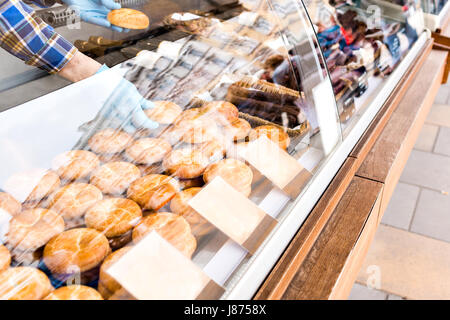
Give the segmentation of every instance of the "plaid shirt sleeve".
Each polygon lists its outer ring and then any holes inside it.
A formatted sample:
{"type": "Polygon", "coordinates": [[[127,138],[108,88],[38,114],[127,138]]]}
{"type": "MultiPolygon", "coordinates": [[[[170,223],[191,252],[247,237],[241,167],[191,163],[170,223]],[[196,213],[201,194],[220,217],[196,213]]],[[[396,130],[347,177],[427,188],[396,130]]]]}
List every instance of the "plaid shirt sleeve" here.
{"type": "Polygon", "coordinates": [[[36,16],[32,8],[19,0],[0,0],[0,46],[29,65],[38,67],[52,73],[57,73],[67,64],[77,51],[75,47],[56,32],[52,27],[48,25],[36,16]]]}

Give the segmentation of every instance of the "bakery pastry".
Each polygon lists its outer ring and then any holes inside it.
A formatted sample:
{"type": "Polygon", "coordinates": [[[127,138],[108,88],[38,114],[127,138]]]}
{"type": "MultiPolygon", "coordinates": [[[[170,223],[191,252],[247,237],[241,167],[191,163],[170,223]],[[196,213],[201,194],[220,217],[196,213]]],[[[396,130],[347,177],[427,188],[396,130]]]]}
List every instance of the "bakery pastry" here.
{"type": "Polygon", "coordinates": [[[133,139],[131,135],[121,130],[111,129],[113,128],[107,128],[96,133],[89,139],[88,144],[92,151],[102,154],[114,154],[122,152],[133,139]]]}
{"type": "Polygon", "coordinates": [[[0,244],[0,273],[5,270],[8,269],[11,263],[11,255],[9,251],[5,246],[0,244]]]}
{"type": "Polygon", "coordinates": [[[161,124],[166,125],[172,124],[180,115],[183,111],[181,107],[174,103],[169,101],[152,101],[155,107],[150,109],[145,110],[145,114],[152,120],[161,124]]]}
{"type": "Polygon", "coordinates": [[[136,29],[136,30],[148,28],[149,24],[149,18],[142,12],[137,10],[126,8],[119,9],[110,11],[107,16],[108,21],[113,25],[124,28],[129,29],[136,29]]]}
{"type": "Polygon", "coordinates": [[[62,179],[69,180],[73,180],[85,178],[89,176],[93,170],[99,166],[100,162],[97,156],[93,153],[88,151],[82,150],[73,150],[61,154],[55,157],[52,162],[52,167],[62,179]]]}
{"type": "Polygon", "coordinates": [[[40,300],[49,294],[53,289],[50,281],[44,273],[38,269],[31,267],[13,267],[15,268],[10,268],[0,273],[0,300],[40,300]]]}
{"type": "Polygon", "coordinates": [[[205,183],[202,176],[199,177],[191,179],[180,179],[178,180],[181,190],[182,190],[195,187],[200,187],[204,186],[205,183]]]}
{"type": "Polygon", "coordinates": [[[112,277],[107,273],[107,270],[123,257],[132,247],[128,246],[129,247],[124,247],[112,253],[105,259],[100,268],[98,287],[99,292],[101,293],[103,297],[107,299],[111,296],[117,291],[123,287],[112,277]]]}
{"type": "Polygon", "coordinates": [[[75,219],[83,216],[87,209],[103,198],[102,192],[96,187],[90,184],[82,183],[72,183],[61,188],[49,197],[49,208],[57,212],[62,215],[64,219],[75,219]]]}
{"type": "Polygon", "coordinates": [[[182,217],[172,213],[164,212],[160,212],[145,217],[133,230],[132,238],[134,243],[136,243],[143,239],[146,235],[153,231],[157,231],[159,235],[165,239],[186,256],[190,258],[196,249],[196,241],[191,232],[191,229],[188,222],[182,217]]]}
{"type": "Polygon", "coordinates": [[[287,149],[290,144],[290,139],[288,135],[282,128],[272,125],[265,125],[254,128],[249,135],[250,141],[255,140],[264,135],[269,139],[276,143],[283,149],[287,149]]]}
{"type": "Polygon", "coordinates": [[[141,177],[140,170],[134,165],[130,163],[126,162],[111,162],[101,166],[95,170],[92,174],[90,179],[90,183],[100,189],[103,193],[107,194],[111,194],[118,195],[124,193],[131,183],[135,180],[141,177]]]}
{"type": "Polygon", "coordinates": [[[105,258],[111,251],[106,237],[101,233],[94,229],[86,228],[77,228],[65,231],[54,237],[45,245],[43,256],[43,260],[45,264],[56,278],[60,280],[65,280],[77,274],[81,274],[95,268],[100,265],[105,258]]]}
{"type": "Polygon", "coordinates": [[[119,237],[131,230],[140,220],[142,216],[142,211],[138,204],[131,200],[120,198],[110,198],[98,202],[87,211],[85,215],[85,222],[87,227],[95,229],[104,234],[108,238],[119,237]]]}
{"type": "Polygon", "coordinates": [[[246,120],[239,118],[234,121],[224,126],[223,129],[225,133],[225,137],[226,137],[234,141],[243,140],[247,137],[251,130],[251,125],[246,120]]]}
{"type": "Polygon", "coordinates": [[[203,120],[199,121],[195,120],[191,122],[188,126],[181,139],[183,142],[195,144],[202,143],[213,140],[221,138],[220,136],[220,132],[216,124],[215,124],[212,119],[209,121],[203,120]]]}
{"type": "Polygon", "coordinates": [[[157,211],[170,201],[180,189],[179,183],[174,179],[165,175],[155,174],[151,174],[135,180],[130,186],[127,192],[127,197],[140,205],[143,210],[153,210],[157,211]]]}
{"type": "Polygon", "coordinates": [[[203,177],[205,182],[207,183],[211,181],[216,177],[219,176],[238,191],[242,192],[245,196],[249,196],[251,191],[251,185],[253,178],[253,173],[250,167],[241,161],[234,159],[224,159],[208,166],[204,173],[203,177]]]}
{"type": "Polygon", "coordinates": [[[20,194],[26,202],[39,202],[60,187],[60,178],[56,172],[49,170],[34,169],[12,175],[5,183],[5,188],[15,194],[20,194]]]}
{"type": "Polygon", "coordinates": [[[165,156],[172,150],[171,146],[168,142],[163,139],[157,138],[144,138],[135,141],[134,143],[127,148],[125,154],[129,160],[139,164],[143,164],[150,165],[162,161],[165,156]]]}
{"type": "Polygon", "coordinates": [[[203,236],[209,233],[214,230],[214,226],[193,209],[189,206],[188,202],[203,188],[194,187],[182,191],[177,194],[172,200],[170,204],[170,210],[174,213],[179,215],[183,217],[187,220],[191,227],[192,232],[194,236],[199,237],[203,236]]]}
{"type": "Polygon", "coordinates": [[[51,210],[39,208],[24,211],[11,219],[9,226],[9,230],[7,234],[7,244],[16,250],[25,251],[33,251],[43,246],[53,237],[64,231],[65,225],[63,218],[58,214],[51,210]]]}
{"type": "Polygon", "coordinates": [[[162,166],[162,163],[157,163],[159,164],[147,165],[137,165],[138,169],[140,170],[141,176],[143,176],[153,174],[161,174],[165,171],[164,170],[162,166]]]}
{"type": "Polygon", "coordinates": [[[222,125],[227,125],[237,120],[239,115],[239,111],[237,107],[233,104],[229,102],[225,101],[214,101],[207,104],[202,108],[202,112],[208,115],[208,117],[213,119],[222,125]]]}
{"type": "Polygon", "coordinates": [[[198,150],[212,162],[217,161],[223,159],[226,153],[226,143],[223,142],[219,140],[211,140],[195,146],[196,149],[198,150]]]}
{"type": "Polygon", "coordinates": [[[43,299],[45,300],[103,300],[102,295],[96,290],[90,287],[82,285],[72,285],[68,286],[61,287],[55,290],[43,299]]]}
{"type": "Polygon", "coordinates": [[[0,192],[0,209],[4,210],[7,212],[12,216],[16,215],[21,212],[22,208],[22,207],[21,203],[14,198],[14,197],[9,194],[5,192],[0,192]]]}
{"type": "Polygon", "coordinates": [[[169,153],[167,157],[163,160],[163,167],[171,174],[180,178],[185,179],[190,179],[198,177],[202,175],[205,169],[209,163],[209,158],[200,151],[190,147],[183,147],[185,148],[176,149],[169,153]]]}

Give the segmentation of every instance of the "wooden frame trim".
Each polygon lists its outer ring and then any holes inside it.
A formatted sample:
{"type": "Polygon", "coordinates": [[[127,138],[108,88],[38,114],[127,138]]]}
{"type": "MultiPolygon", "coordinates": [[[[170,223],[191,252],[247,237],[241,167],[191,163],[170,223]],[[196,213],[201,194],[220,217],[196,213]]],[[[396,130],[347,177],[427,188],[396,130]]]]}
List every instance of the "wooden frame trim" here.
{"type": "Polygon", "coordinates": [[[385,126],[393,112],[400,102],[417,73],[431,51],[433,41],[429,39],[422,51],[399,82],[369,127],[326,190],[309,216],[289,245],[269,275],[256,294],[254,299],[281,299],[298,271],[305,260],[330,219],[332,214],[351,182],[356,172],[385,126]]]}

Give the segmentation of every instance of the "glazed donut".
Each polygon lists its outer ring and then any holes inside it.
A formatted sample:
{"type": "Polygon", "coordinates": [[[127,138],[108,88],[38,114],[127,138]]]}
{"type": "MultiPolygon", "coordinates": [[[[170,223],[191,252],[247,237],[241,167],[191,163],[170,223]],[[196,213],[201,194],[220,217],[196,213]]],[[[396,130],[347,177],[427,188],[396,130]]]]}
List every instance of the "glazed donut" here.
{"type": "Polygon", "coordinates": [[[96,187],[92,185],[84,183],[72,183],[61,188],[51,195],[49,199],[49,208],[59,213],[66,219],[73,219],[83,216],[87,209],[103,198],[102,192],[96,187]]]}
{"type": "Polygon", "coordinates": [[[114,154],[122,152],[133,139],[131,135],[121,130],[111,129],[113,128],[107,128],[96,133],[89,139],[88,144],[91,150],[97,153],[104,154],[114,154]]]}
{"type": "Polygon", "coordinates": [[[215,227],[187,204],[202,188],[194,187],[182,191],[177,194],[172,200],[170,204],[170,210],[174,213],[179,215],[185,218],[190,225],[192,232],[196,237],[200,237],[210,233],[215,227]]]}
{"type": "Polygon", "coordinates": [[[251,130],[251,126],[248,121],[247,121],[243,119],[239,118],[234,121],[224,126],[223,128],[226,137],[234,141],[243,140],[248,136],[251,130]]]}
{"type": "Polygon", "coordinates": [[[251,141],[255,140],[264,135],[269,139],[276,143],[283,149],[287,149],[290,144],[290,139],[288,135],[285,131],[279,127],[272,125],[264,125],[255,128],[251,131],[249,137],[251,141]]]}
{"type": "Polygon", "coordinates": [[[233,104],[229,102],[225,101],[214,101],[207,104],[203,107],[201,111],[211,117],[221,125],[227,125],[237,120],[239,115],[239,111],[237,107],[233,104]]]}
{"type": "Polygon", "coordinates": [[[63,179],[68,180],[75,180],[85,178],[89,176],[93,170],[99,166],[100,162],[99,158],[93,153],[88,151],[82,150],[73,150],[61,154],[55,157],[52,162],[52,167],[55,172],[63,179]]]}
{"type": "Polygon", "coordinates": [[[13,217],[9,225],[9,230],[7,234],[7,243],[16,250],[29,251],[35,250],[43,246],[53,237],[64,231],[65,225],[63,218],[55,212],[50,210],[39,208],[27,210],[13,217]]]}
{"type": "Polygon", "coordinates": [[[179,183],[174,179],[165,175],[155,174],[151,174],[135,180],[130,186],[127,192],[127,197],[140,205],[143,210],[153,210],[157,211],[170,201],[180,189],[179,183]]]}
{"type": "Polygon", "coordinates": [[[96,290],[90,287],[82,285],[71,285],[69,286],[61,287],[55,290],[43,299],[45,300],[103,300],[102,295],[96,290]]]}
{"type": "Polygon", "coordinates": [[[0,209],[2,209],[9,213],[12,216],[14,216],[21,212],[22,208],[22,207],[21,203],[14,198],[14,197],[9,194],[4,192],[0,192],[0,209]]]}
{"type": "Polygon", "coordinates": [[[121,236],[122,235],[129,231],[138,223],[142,216],[141,208],[132,200],[120,198],[111,198],[109,199],[101,200],[88,209],[85,215],[85,222],[87,227],[91,228],[103,233],[108,238],[121,236]]]}
{"type": "Polygon", "coordinates": [[[253,173],[250,167],[241,161],[233,159],[224,159],[208,166],[205,171],[203,177],[205,182],[208,183],[214,179],[215,177],[219,176],[238,191],[242,192],[245,196],[249,196],[251,191],[251,185],[253,178],[253,173]]]}
{"type": "Polygon", "coordinates": [[[10,268],[0,273],[0,300],[40,300],[49,294],[53,289],[50,281],[44,273],[38,269],[31,267],[13,267],[15,268],[10,268]]]}
{"type": "Polygon", "coordinates": [[[92,174],[90,179],[90,183],[100,189],[103,193],[108,194],[113,194],[118,195],[124,193],[131,183],[137,179],[141,177],[140,170],[134,165],[130,163],[126,162],[111,162],[101,166],[95,170],[92,174]]]}
{"type": "Polygon", "coordinates": [[[165,239],[186,256],[190,258],[196,249],[196,241],[191,232],[191,229],[188,222],[182,217],[173,213],[163,212],[147,215],[133,230],[132,238],[134,243],[137,243],[152,231],[158,232],[160,236],[165,239]]]}
{"type": "Polygon", "coordinates": [[[60,275],[66,276],[83,272],[90,270],[99,265],[111,251],[106,237],[101,233],[93,229],[87,228],[77,228],[65,231],[54,237],[45,245],[43,256],[43,260],[45,264],[55,276],[60,275]]]}
{"type": "Polygon", "coordinates": [[[166,101],[152,101],[156,107],[149,109],[145,110],[145,114],[152,120],[161,124],[166,125],[172,124],[180,115],[183,111],[181,107],[176,104],[172,102],[166,101]]]}
{"type": "Polygon", "coordinates": [[[183,179],[190,179],[198,177],[202,175],[209,162],[207,157],[203,153],[198,150],[194,149],[190,147],[183,147],[185,148],[176,149],[169,153],[167,157],[163,160],[163,168],[173,175],[183,179]]]}
{"type": "Polygon", "coordinates": [[[157,138],[143,138],[136,141],[126,149],[125,154],[129,160],[139,164],[143,164],[150,165],[162,161],[165,156],[172,150],[171,146],[168,142],[163,139],[157,138]]]}
{"type": "Polygon", "coordinates": [[[11,263],[11,255],[9,251],[5,246],[0,244],[0,273],[5,270],[8,269],[11,263]]]}

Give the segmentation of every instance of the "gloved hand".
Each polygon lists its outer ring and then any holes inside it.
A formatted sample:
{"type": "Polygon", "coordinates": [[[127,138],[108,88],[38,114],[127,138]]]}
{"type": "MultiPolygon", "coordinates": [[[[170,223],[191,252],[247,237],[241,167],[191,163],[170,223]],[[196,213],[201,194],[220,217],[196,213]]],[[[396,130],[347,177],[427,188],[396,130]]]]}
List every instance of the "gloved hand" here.
{"type": "MultiPolygon", "coordinates": [[[[154,104],[150,101],[146,99],[139,93],[137,89],[132,83],[125,79],[122,79],[118,86],[114,90],[113,94],[109,98],[106,104],[111,104],[113,110],[111,116],[121,121],[121,125],[126,132],[133,133],[138,129],[154,129],[158,128],[159,124],[149,119],[143,110],[154,108],[154,104]]],[[[109,69],[105,64],[96,72],[99,73],[109,69]]]]}
{"type": "Polygon", "coordinates": [[[90,23],[105,27],[110,28],[115,31],[122,32],[127,32],[130,30],[111,25],[111,23],[107,20],[107,16],[110,11],[116,9],[120,9],[121,5],[113,0],[60,0],[69,6],[77,12],[80,16],[81,20],[90,23]]]}

